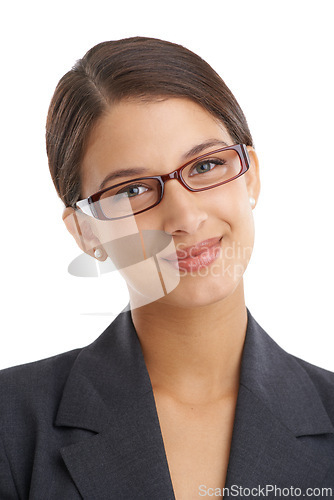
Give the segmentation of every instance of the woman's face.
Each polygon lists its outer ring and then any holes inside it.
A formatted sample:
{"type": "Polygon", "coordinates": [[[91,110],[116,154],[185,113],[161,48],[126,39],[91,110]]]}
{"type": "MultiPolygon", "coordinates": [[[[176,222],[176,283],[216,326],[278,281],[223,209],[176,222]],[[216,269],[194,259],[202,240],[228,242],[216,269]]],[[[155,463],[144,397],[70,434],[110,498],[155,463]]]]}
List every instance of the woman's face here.
{"type": "MultiPolygon", "coordinates": [[[[254,223],[249,197],[258,198],[259,182],[257,157],[253,149],[248,147],[252,165],[244,175],[224,185],[200,192],[189,192],[175,178],[166,182],[164,196],[160,204],[141,214],[116,221],[100,221],[90,218],[91,229],[112,258],[112,251],[106,242],[139,233],[145,230],[155,230],[157,235],[169,235],[171,244],[158,255],[159,275],[153,258],[130,266],[121,271],[127,282],[132,303],[140,305],[140,297],[145,297],[147,302],[159,301],[177,306],[196,307],[220,301],[232,294],[241,281],[251,255],[254,241],[254,223]],[[201,257],[197,257],[198,247],[191,254],[192,260],[176,260],[175,248],[185,254],[184,249],[206,242],[201,257]],[[161,287],[161,276],[164,281],[164,293],[157,292],[161,287]]],[[[166,174],[176,169],[190,159],[233,143],[225,127],[209,113],[196,103],[184,98],[169,98],[164,100],[145,102],[134,100],[122,101],[113,107],[100,120],[90,136],[82,164],[82,196],[86,197],[98,191],[103,180],[110,174],[125,169],[141,168],[143,173],[106,182],[105,187],[136,177],[166,174]],[[185,155],[199,145],[203,147],[190,157],[185,155]]],[[[125,237],[124,253],[129,243],[125,237]]]]}

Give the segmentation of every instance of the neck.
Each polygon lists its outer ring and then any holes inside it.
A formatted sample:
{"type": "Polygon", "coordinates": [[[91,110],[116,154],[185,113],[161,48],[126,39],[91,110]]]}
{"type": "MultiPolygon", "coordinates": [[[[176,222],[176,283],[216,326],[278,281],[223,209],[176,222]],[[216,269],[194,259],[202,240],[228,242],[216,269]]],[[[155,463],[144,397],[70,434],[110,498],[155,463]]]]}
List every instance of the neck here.
{"type": "Polygon", "coordinates": [[[203,404],[217,401],[237,393],[239,385],[240,366],[247,325],[247,313],[244,297],[243,280],[230,296],[219,302],[205,306],[186,309],[158,301],[132,311],[132,319],[140,341],[153,390],[165,392],[182,402],[203,404]]]}

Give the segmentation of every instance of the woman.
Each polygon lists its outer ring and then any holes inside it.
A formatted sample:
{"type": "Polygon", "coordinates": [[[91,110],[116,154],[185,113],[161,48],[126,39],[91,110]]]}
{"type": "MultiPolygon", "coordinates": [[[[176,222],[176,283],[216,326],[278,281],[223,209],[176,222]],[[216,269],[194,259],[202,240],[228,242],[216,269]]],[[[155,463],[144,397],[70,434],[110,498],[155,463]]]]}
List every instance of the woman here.
{"type": "MultiPolygon", "coordinates": [[[[207,63],[183,47],[160,40],[138,37],[96,45],[58,83],[49,110],[46,137],[50,171],[57,190],[65,205],[63,220],[81,249],[102,264],[111,260],[124,276],[129,289],[130,307],[125,309],[91,346],[1,372],[1,421],[0,498],[103,499],[190,499],[206,496],[299,496],[311,488],[334,488],[333,374],[286,353],[265,333],[246,308],[242,280],[254,245],[253,211],[260,192],[258,160],[245,117],[229,89],[207,63]]],[[[319,496],[318,490],[307,491],[308,496],[319,496]]]]}

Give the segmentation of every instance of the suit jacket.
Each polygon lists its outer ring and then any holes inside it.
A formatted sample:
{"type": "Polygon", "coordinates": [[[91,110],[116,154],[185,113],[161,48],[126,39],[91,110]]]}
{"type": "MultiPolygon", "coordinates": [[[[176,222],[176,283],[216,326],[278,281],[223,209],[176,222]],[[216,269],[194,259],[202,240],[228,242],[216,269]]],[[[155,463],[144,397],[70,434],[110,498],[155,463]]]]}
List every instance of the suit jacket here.
{"type": "MultiPolygon", "coordinates": [[[[151,384],[138,337],[133,325],[130,311],[121,313],[97,340],[88,346],[36,362],[0,371],[0,410],[1,414],[0,469],[0,499],[66,500],[70,499],[107,500],[170,500],[175,499],[151,384]]],[[[237,495],[241,488],[275,487],[286,488],[300,488],[303,494],[306,488],[324,487],[334,488],[334,374],[288,354],[275,343],[258,324],[247,309],[248,321],[242,359],[240,383],[225,489],[230,489],[230,497],[241,498],[246,495],[237,495]]],[[[267,490],[267,498],[278,498],[277,492],[267,490]]],[[[263,490],[259,490],[261,494],[256,493],[247,497],[263,496],[263,490]]],[[[307,498],[320,498],[317,490],[315,495],[307,498]]],[[[283,498],[296,498],[290,493],[283,498]]]]}

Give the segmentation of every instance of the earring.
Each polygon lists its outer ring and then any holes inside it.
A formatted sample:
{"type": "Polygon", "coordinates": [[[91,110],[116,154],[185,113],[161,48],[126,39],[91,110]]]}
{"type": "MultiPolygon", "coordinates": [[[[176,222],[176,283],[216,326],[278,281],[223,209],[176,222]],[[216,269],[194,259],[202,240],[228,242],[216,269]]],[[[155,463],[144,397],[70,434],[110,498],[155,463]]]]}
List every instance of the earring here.
{"type": "Polygon", "coordinates": [[[255,197],[249,197],[249,200],[251,207],[254,207],[256,202],[257,201],[253,198],[255,197]]]}
{"type": "Polygon", "coordinates": [[[101,250],[98,248],[94,250],[94,256],[96,259],[100,259],[102,256],[103,255],[101,250]]]}

